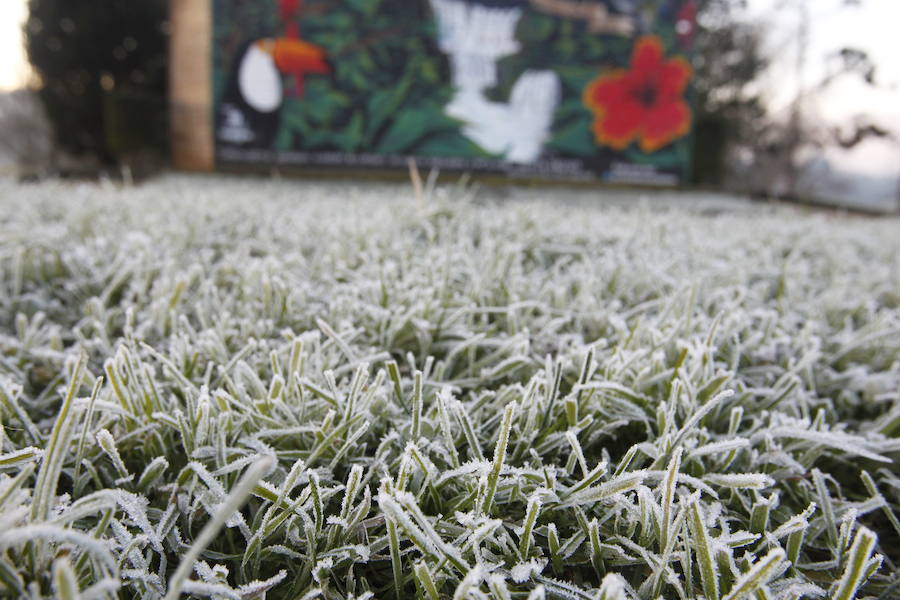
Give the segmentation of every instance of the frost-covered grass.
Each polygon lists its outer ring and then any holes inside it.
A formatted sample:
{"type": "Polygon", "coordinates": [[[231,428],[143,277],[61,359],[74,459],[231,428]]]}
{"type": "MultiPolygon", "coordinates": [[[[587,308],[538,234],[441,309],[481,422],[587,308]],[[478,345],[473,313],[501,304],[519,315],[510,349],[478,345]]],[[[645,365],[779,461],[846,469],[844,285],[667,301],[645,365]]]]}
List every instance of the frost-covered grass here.
{"type": "Polygon", "coordinates": [[[408,188],[263,182],[259,180],[170,178],[132,189],[0,183],[0,585],[4,596],[36,598],[485,598],[784,600],[800,598],[898,598],[900,490],[900,227],[897,221],[824,216],[758,206],[635,205],[530,199],[496,202],[453,187],[416,197],[408,188]]]}

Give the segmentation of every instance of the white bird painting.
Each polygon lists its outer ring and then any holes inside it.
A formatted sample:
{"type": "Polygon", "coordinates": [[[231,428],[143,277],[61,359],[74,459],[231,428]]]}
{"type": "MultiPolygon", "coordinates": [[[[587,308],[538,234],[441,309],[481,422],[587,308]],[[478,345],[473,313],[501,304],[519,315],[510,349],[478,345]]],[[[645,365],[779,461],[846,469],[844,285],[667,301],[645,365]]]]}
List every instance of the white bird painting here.
{"type": "Polygon", "coordinates": [[[463,122],[463,133],[488,152],[499,155],[509,162],[526,164],[535,162],[540,156],[544,143],[548,140],[554,113],[560,101],[561,88],[558,76],[551,70],[529,70],[523,73],[513,86],[508,103],[497,102],[487,99],[486,91],[497,83],[497,60],[520,51],[515,36],[516,27],[523,10],[513,2],[481,2],[462,0],[430,0],[438,23],[440,49],[449,56],[455,95],[445,108],[446,114],[463,122]]]}

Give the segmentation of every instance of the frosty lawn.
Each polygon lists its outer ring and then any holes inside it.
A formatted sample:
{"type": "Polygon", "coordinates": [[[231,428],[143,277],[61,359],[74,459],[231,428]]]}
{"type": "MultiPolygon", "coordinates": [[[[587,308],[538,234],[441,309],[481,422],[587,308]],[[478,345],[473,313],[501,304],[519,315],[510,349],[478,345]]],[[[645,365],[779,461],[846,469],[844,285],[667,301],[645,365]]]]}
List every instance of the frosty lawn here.
{"type": "Polygon", "coordinates": [[[4,596],[32,598],[490,598],[783,600],[898,597],[900,459],[900,222],[838,217],[751,205],[605,203],[562,198],[550,191],[501,202],[457,188],[427,191],[418,200],[408,187],[281,183],[258,180],[170,178],[135,188],[0,183],[0,409],[3,423],[0,487],[0,582],[4,596]]]}

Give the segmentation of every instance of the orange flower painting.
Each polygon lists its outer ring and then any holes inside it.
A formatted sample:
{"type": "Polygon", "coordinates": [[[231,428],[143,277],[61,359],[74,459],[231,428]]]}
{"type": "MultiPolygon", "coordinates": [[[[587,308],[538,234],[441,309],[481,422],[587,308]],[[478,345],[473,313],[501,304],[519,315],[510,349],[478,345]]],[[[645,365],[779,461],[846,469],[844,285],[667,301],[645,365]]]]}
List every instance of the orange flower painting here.
{"type": "Polygon", "coordinates": [[[643,152],[653,153],[688,133],[691,126],[691,111],[683,95],[693,71],[689,64],[681,55],[666,59],[660,38],[648,35],[640,38],[634,46],[629,70],[617,69],[603,73],[586,86],[583,97],[584,104],[594,113],[593,131],[597,144],[622,150],[637,139],[643,152]]]}

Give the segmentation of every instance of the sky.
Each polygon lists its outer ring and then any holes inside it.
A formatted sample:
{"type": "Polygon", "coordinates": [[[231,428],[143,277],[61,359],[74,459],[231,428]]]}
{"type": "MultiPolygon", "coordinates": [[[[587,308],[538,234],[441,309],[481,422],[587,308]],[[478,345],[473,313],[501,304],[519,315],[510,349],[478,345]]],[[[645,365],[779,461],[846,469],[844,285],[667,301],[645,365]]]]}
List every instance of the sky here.
{"type": "Polygon", "coordinates": [[[21,27],[27,15],[26,0],[0,0],[0,91],[15,89],[22,86],[26,81],[28,71],[27,63],[22,45],[21,27]]]}
{"type": "MultiPolygon", "coordinates": [[[[843,46],[853,46],[867,51],[877,64],[877,89],[864,84],[857,78],[847,77],[838,81],[806,108],[810,119],[819,118],[832,125],[851,122],[857,115],[867,115],[875,122],[892,130],[900,137],[900,69],[898,33],[900,28],[900,0],[860,0],[860,7],[844,6],[845,0],[813,0],[808,2],[812,16],[808,54],[808,66],[805,76],[806,86],[822,78],[823,57],[843,46]]],[[[794,62],[797,27],[797,11],[778,7],[785,0],[750,0],[747,18],[762,19],[770,24],[769,47],[777,57],[775,66],[764,86],[769,105],[775,111],[784,110],[797,90],[794,62]]],[[[28,69],[22,45],[21,26],[26,16],[26,0],[0,0],[0,91],[15,89],[24,85],[28,77],[28,69]]],[[[861,144],[851,152],[836,150],[830,152],[828,158],[843,170],[871,176],[900,175],[900,143],[872,140],[861,144]]]]}

